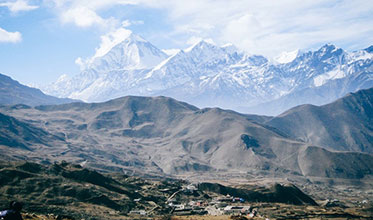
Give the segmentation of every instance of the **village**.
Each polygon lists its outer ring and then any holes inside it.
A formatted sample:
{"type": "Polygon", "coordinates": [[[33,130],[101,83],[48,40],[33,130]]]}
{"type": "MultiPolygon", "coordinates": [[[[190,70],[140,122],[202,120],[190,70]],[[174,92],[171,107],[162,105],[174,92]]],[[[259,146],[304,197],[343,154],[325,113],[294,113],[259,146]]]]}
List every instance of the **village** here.
{"type": "MultiPolygon", "coordinates": [[[[260,219],[264,220],[275,219],[286,219],[290,218],[297,219],[343,219],[359,217],[361,219],[369,219],[370,213],[366,214],[359,212],[355,209],[344,206],[336,199],[327,200],[319,205],[298,205],[277,203],[259,202],[250,202],[241,197],[233,196],[228,194],[224,195],[212,193],[202,195],[197,184],[184,184],[181,188],[174,192],[167,198],[164,208],[166,216],[173,216],[167,219],[182,220],[193,219],[197,220],[202,219],[214,219],[218,220],[225,219],[260,219]]],[[[153,215],[154,211],[162,207],[158,206],[150,210],[142,209],[135,209],[130,211],[129,215],[131,219],[159,219],[153,215]]],[[[372,205],[372,201],[362,200],[358,207],[364,206],[369,207],[372,205]]],[[[162,189],[163,192],[172,190],[170,189],[162,189]]],[[[134,202],[140,202],[140,199],[135,199],[134,202]]]]}
{"type": "MultiPolygon", "coordinates": [[[[15,176],[26,173],[32,175],[20,184],[11,182],[3,188],[15,187],[13,197],[19,196],[26,205],[25,210],[22,214],[25,219],[43,219],[47,220],[64,219],[132,219],[179,220],[243,220],[247,219],[258,220],[313,219],[332,219],[336,220],[349,219],[372,219],[373,213],[373,192],[371,187],[364,188],[360,185],[352,186],[338,186],[333,187],[323,184],[299,184],[287,182],[273,182],[266,184],[245,184],[214,182],[192,182],[188,180],[157,178],[146,178],[114,174],[104,175],[92,170],[86,169],[80,166],[63,162],[54,164],[50,166],[43,166],[33,163],[27,162],[13,165],[5,164],[2,173],[12,171],[15,176]],[[56,179],[60,181],[36,192],[35,184],[56,181],[56,179]],[[88,204],[86,194],[96,194],[98,199],[88,204]],[[57,189],[62,193],[70,193],[58,195],[47,194],[57,189]],[[45,201],[54,202],[53,205],[44,206],[45,201]],[[77,196],[72,198],[66,195],[72,195],[77,196]]],[[[12,192],[7,189],[2,192],[12,192]]],[[[1,203],[6,204],[6,198],[1,203]]]]}
{"type": "MultiPolygon", "coordinates": [[[[166,204],[170,211],[169,214],[176,216],[206,215],[215,216],[229,215],[236,216],[245,216],[249,218],[260,217],[257,208],[253,207],[242,198],[236,197],[230,195],[213,197],[193,200],[180,199],[179,194],[188,195],[192,196],[196,194],[198,190],[197,186],[193,184],[183,185],[182,189],[175,192],[167,199],[166,204]]],[[[148,211],[144,210],[131,210],[129,215],[136,216],[148,216],[152,210],[148,211]]],[[[135,199],[134,202],[139,202],[139,199],[135,199]]]]}

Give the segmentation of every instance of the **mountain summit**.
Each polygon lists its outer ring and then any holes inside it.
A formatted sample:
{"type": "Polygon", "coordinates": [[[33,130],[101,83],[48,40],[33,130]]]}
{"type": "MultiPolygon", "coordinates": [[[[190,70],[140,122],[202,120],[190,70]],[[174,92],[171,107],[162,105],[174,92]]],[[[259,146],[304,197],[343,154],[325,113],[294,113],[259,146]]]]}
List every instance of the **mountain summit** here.
{"type": "Polygon", "coordinates": [[[148,69],[152,68],[168,57],[166,54],[157,48],[149,42],[145,40],[141,37],[135,34],[131,33],[123,41],[116,45],[107,53],[101,57],[95,58],[92,63],[88,68],[97,72],[105,72],[113,70],[119,70],[142,69],[148,69]]]}
{"type": "Polygon", "coordinates": [[[227,108],[243,112],[262,114],[276,115],[292,107],[302,104],[311,104],[322,105],[333,101],[351,92],[372,87],[373,83],[372,71],[373,53],[368,49],[352,52],[347,52],[331,44],[327,44],[315,51],[302,52],[296,51],[286,54],[274,63],[261,55],[250,55],[230,45],[221,47],[202,40],[186,50],[182,50],[169,56],[144,39],[134,34],[130,35],[104,55],[93,60],[89,67],[71,79],[65,77],[42,89],[47,93],[55,96],[74,98],[92,102],[105,101],[127,95],[155,96],[160,95],[168,96],[191,103],[200,107],[216,107],[227,108]]]}

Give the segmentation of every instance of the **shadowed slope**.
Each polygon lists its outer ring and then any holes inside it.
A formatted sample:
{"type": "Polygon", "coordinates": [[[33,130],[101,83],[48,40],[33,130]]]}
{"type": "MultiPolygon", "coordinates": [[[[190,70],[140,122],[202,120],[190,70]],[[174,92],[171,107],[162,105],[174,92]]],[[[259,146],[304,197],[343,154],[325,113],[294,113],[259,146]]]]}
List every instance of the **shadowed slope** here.
{"type": "Polygon", "coordinates": [[[373,153],[373,88],[365,90],[362,90],[356,93],[352,93],[330,104],[322,106],[304,105],[296,107],[285,112],[279,116],[268,121],[267,124],[276,128],[294,138],[330,149],[338,150],[373,153]]]}
{"type": "Polygon", "coordinates": [[[45,104],[59,104],[73,102],[78,100],[74,100],[65,98],[59,98],[47,95],[40,91],[39,89],[33,88],[23,85],[16,81],[5,75],[0,74],[0,104],[7,105],[24,104],[33,106],[45,104]]]}
{"type": "Polygon", "coordinates": [[[6,146],[19,148],[27,150],[31,150],[30,146],[39,144],[42,145],[49,146],[49,142],[57,141],[63,143],[64,138],[60,136],[53,135],[40,128],[31,125],[26,122],[20,121],[13,117],[5,115],[0,112],[0,145],[4,145],[6,146]]]}
{"type": "Polygon", "coordinates": [[[291,185],[287,185],[275,184],[268,188],[255,186],[250,186],[239,188],[234,188],[226,186],[221,185],[216,183],[201,183],[198,187],[200,190],[209,191],[217,193],[224,195],[229,195],[242,198],[250,202],[276,202],[292,204],[297,205],[302,205],[306,204],[313,205],[318,205],[315,201],[296,187],[297,186],[291,185]]]}

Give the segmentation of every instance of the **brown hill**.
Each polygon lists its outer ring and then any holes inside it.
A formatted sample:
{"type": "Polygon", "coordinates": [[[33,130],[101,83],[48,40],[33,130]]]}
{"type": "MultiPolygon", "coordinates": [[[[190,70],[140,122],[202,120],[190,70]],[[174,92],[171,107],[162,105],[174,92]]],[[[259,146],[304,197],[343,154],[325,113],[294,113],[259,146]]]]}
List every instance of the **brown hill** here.
{"type": "Polygon", "coordinates": [[[287,134],[292,138],[297,139],[310,144],[324,147],[331,150],[361,152],[373,153],[373,88],[365,90],[362,90],[356,93],[352,93],[330,104],[321,106],[305,105],[299,106],[289,110],[267,122],[268,125],[275,127],[279,130],[287,134]]]}
{"type": "Polygon", "coordinates": [[[33,106],[40,105],[69,103],[79,101],[66,98],[59,98],[44,94],[43,92],[38,89],[29,87],[21,84],[6,75],[0,74],[0,105],[7,105],[24,104],[33,106]]]}
{"type": "Polygon", "coordinates": [[[252,186],[244,188],[234,188],[214,183],[202,183],[197,187],[201,190],[205,191],[209,191],[224,195],[230,195],[236,197],[242,198],[250,202],[259,202],[284,203],[298,205],[318,205],[315,201],[296,187],[297,186],[291,185],[287,185],[275,184],[268,188],[264,187],[252,186]]]}
{"type": "MultiPolygon", "coordinates": [[[[27,147],[34,150],[32,152],[20,151],[7,151],[5,146],[1,147],[5,155],[14,156],[52,163],[57,160],[64,160],[106,170],[121,170],[127,172],[136,172],[166,175],[194,174],[202,171],[205,175],[216,174],[249,173],[255,175],[273,175],[282,177],[287,175],[300,176],[314,175],[324,177],[325,173],[309,172],[307,167],[313,167],[317,161],[312,158],[326,157],[335,165],[332,170],[328,167],[329,176],[336,176],[346,178],[359,178],[373,173],[371,163],[373,155],[350,154],[308,150],[313,145],[292,139],[282,130],[266,125],[262,125],[257,119],[264,121],[265,117],[243,115],[235,112],[216,108],[204,109],[199,109],[188,104],[164,97],[137,97],[129,96],[102,103],[75,103],[51,106],[40,106],[33,108],[16,108],[8,107],[0,108],[0,112],[8,115],[33,127],[42,129],[46,132],[63,138],[64,142],[50,138],[48,145],[44,143],[28,143],[27,147]],[[364,170],[364,172],[343,168],[344,172],[336,174],[341,166],[352,167],[364,170]],[[350,163],[358,161],[359,165],[354,167],[350,163]],[[340,163],[345,160],[345,164],[340,163]]],[[[6,132],[7,128],[4,124],[2,129],[6,132]]]]}

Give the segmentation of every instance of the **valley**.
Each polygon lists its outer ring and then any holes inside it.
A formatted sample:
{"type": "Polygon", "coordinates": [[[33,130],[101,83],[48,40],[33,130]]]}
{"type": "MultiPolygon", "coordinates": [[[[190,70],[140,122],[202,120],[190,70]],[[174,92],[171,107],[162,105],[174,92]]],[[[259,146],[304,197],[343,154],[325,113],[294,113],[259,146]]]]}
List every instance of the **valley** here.
{"type": "Polygon", "coordinates": [[[269,1],[253,0],[176,0],[0,0],[0,220],[264,220],[373,220],[373,3],[365,0],[269,1]]]}
{"type": "Polygon", "coordinates": [[[230,219],[237,210],[246,209],[245,216],[256,215],[253,219],[316,219],[320,218],[335,219],[369,219],[372,214],[373,187],[371,143],[372,89],[358,91],[325,106],[299,106],[275,117],[242,114],[233,111],[216,108],[200,109],[192,105],[166,97],[148,97],[128,96],[102,103],[85,103],[79,102],[57,105],[46,105],[33,107],[21,104],[0,106],[0,148],[2,205],[11,199],[23,200],[27,205],[26,216],[54,214],[45,218],[94,219],[108,218],[117,219],[169,218],[173,219],[198,218],[193,216],[197,214],[213,219],[230,219]],[[344,123],[345,130],[338,130],[336,126],[321,126],[323,117],[334,123],[344,123]],[[324,135],[318,137],[308,135],[315,132],[314,128],[324,128],[324,135]],[[339,138],[347,134],[353,136],[353,142],[341,142],[339,138]],[[232,202],[236,198],[243,199],[243,204],[232,202]],[[308,116],[308,120],[300,121],[302,113],[308,116]],[[354,121],[349,123],[340,119],[346,117],[354,121]],[[365,135],[358,136],[355,131],[365,131],[365,135]],[[337,106],[339,112],[330,111],[337,106]],[[288,130],[294,126],[298,130],[288,130]],[[297,133],[302,128],[305,132],[297,133]]]}

